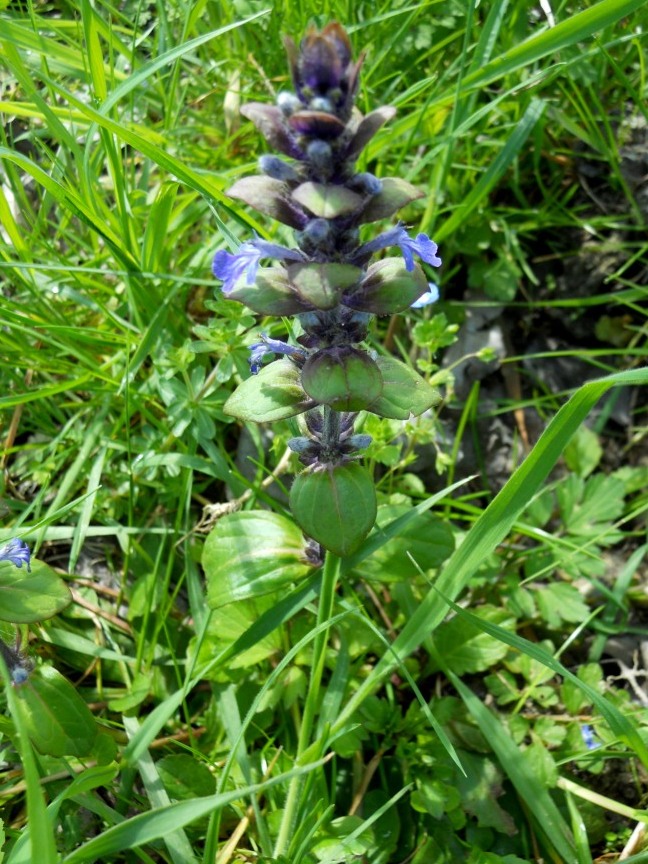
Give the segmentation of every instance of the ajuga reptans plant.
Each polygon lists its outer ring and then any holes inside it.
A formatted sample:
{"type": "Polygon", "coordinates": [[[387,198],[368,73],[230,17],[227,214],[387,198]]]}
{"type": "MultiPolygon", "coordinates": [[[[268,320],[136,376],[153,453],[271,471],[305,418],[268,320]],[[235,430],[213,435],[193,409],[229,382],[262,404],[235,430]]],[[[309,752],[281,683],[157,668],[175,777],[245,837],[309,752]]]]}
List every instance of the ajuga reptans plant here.
{"type": "Polygon", "coordinates": [[[411,238],[401,223],[362,243],[360,226],[387,218],[423,194],[404,180],[354,172],[357,158],[375,133],[396,113],[392,107],[381,107],[363,117],[354,105],[363,57],[353,61],[349,39],[342,25],[331,23],[320,32],[311,27],[298,48],[291,39],[285,39],[295,92],[280,92],[276,105],[249,102],[240,110],[285,158],[266,154],[258,160],[262,175],[240,179],[227,193],[295,230],[295,249],[254,238],[243,243],[235,254],[218,251],[212,267],[226,297],[242,302],[259,315],[298,318],[300,334],[293,345],[264,336],[251,347],[251,377],[237,388],[224,409],[239,419],[266,423],[300,414],[302,436],[289,441],[305,467],[292,484],[290,503],[294,517],[305,533],[339,556],[351,554],[372,529],[377,511],[373,479],[359,461],[360,453],[370,442],[369,436],[355,433],[354,424],[359,410],[403,420],[427,410],[436,400],[435,390],[405,364],[389,356],[375,356],[363,346],[372,316],[394,314],[437,299],[417,258],[434,267],[441,265],[436,246],[424,233],[411,238]],[[396,246],[401,254],[371,263],[374,253],[396,246]],[[264,366],[262,361],[269,355],[284,355],[264,366]],[[276,262],[272,266],[260,267],[261,260],[276,262]]]}

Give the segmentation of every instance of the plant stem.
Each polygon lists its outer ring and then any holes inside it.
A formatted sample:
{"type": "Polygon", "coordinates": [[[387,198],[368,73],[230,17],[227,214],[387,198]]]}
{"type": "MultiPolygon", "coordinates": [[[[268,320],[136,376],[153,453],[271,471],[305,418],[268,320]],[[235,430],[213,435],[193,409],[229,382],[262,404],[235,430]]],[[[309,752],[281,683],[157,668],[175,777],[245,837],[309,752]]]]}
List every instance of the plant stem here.
{"type": "MultiPolygon", "coordinates": [[[[312,668],[307,695],[300,727],[295,765],[300,766],[309,747],[315,719],[320,699],[320,686],[325,664],[329,630],[325,628],[318,633],[314,640],[312,668]]],[[[299,806],[303,779],[301,775],[292,778],[288,791],[282,820],[274,851],[275,858],[284,853],[292,836],[299,806]]],[[[332,618],[335,594],[340,565],[340,558],[327,551],[323,568],[322,586],[317,618],[317,626],[323,625],[332,618]]]]}

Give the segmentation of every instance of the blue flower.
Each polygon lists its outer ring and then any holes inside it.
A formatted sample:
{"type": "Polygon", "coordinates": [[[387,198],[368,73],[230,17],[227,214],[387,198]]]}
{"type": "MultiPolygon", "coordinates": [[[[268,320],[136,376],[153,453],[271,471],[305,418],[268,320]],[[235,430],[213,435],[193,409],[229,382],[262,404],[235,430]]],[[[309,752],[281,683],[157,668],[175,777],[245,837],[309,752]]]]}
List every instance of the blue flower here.
{"type": "Polygon", "coordinates": [[[31,572],[30,559],[30,550],[26,543],[20,539],[14,538],[0,548],[0,561],[7,560],[14,564],[16,567],[21,568],[24,563],[28,572],[31,572]]]}
{"type": "Polygon", "coordinates": [[[583,724],[581,727],[581,734],[585,745],[588,750],[596,749],[601,745],[595,741],[594,734],[593,730],[591,726],[587,724],[583,724]]]}
{"type": "Polygon", "coordinates": [[[432,266],[437,267],[441,265],[442,261],[437,255],[438,247],[425,233],[419,233],[414,240],[409,235],[403,226],[400,224],[395,227],[380,234],[371,241],[362,245],[357,251],[355,257],[363,258],[367,255],[390,246],[399,246],[405,261],[406,270],[411,272],[414,268],[414,257],[415,253],[423,261],[432,266]]]}
{"type": "Polygon", "coordinates": [[[440,295],[438,286],[432,282],[428,282],[428,288],[429,290],[420,297],[415,302],[411,304],[410,308],[415,309],[423,308],[426,306],[438,301],[440,295]]]}
{"type": "Polygon", "coordinates": [[[273,353],[299,357],[305,359],[305,352],[282,341],[269,338],[265,334],[261,334],[261,342],[253,344],[249,346],[250,354],[249,361],[251,373],[255,375],[260,371],[263,360],[267,354],[273,353]]]}
{"type": "Polygon", "coordinates": [[[227,296],[233,289],[237,281],[245,275],[247,284],[251,286],[254,283],[261,258],[272,258],[282,260],[304,261],[305,257],[299,251],[265,241],[256,237],[254,240],[243,242],[236,253],[232,254],[224,250],[219,250],[214,257],[212,269],[213,274],[224,283],[222,289],[223,293],[227,296]]]}

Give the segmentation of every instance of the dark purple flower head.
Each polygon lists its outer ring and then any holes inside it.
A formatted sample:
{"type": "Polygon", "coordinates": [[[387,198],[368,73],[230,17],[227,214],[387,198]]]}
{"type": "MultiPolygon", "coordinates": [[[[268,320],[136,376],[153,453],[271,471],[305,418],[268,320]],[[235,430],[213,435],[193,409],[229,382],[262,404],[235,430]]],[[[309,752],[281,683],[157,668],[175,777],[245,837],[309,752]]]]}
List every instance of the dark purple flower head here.
{"type": "Polygon", "coordinates": [[[224,250],[219,250],[214,257],[212,269],[214,275],[224,283],[222,287],[223,294],[227,296],[233,289],[237,281],[245,274],[248,286],[254,283],[259,265],[262,258],[271,258],[281,260],[289,260],[302,262],[306,259],[299,251],[265,241],[256,237],[253,241],[243,242],[236,253],[232,254],[224,250]]]}
{"type": "Polygon", "coordinates": [[[30,552],[29,548],[25,542],[19,539],[14,538],[0,548],[0,561],[9,561],[20,569],[24,563],[28,572],[31,572],[30,559],[30,552]]]}
{"type": "Polygon", "coordinates": [[[329,23],[320,33],[312,26],[302,41],[298,50],[295,44],[290,38],[285,38],[285,42],[296,92],[303,104],[317,110],[345,114],[350,112],[358,81],[358,74],[363,58],[354,63],[352,59],[351,45],[347,33],[338,22],[329,23]]]}
{"type": "Polygon", "coordinates": [[[356,253],[356,258],[363,259],[377,251],[392,246],[398,246],[401,250],[405,261],[406,269],[411,272],[414,268],[414,253],[424,262],[432,266],[437,267],[441,265],[442,261],[437,255],[438,247],[425,233],[419,233],[414,240],[409,235],[403,225],[399,225],[380,234],[375,238],[359,247],[356,253]]]}
{"type": "Polygon", "coordinates": [[[305,352],[301,349],[291,346],[287,343],[282,341],[273,339],[261,333],[261,342],[253,344],[249,346],[250,354],[249,360],[250,370],[255,376],[260,370],[264,359],[267,354],[274,353],[297,357],[304,361],[306,357],[305,352]]]}

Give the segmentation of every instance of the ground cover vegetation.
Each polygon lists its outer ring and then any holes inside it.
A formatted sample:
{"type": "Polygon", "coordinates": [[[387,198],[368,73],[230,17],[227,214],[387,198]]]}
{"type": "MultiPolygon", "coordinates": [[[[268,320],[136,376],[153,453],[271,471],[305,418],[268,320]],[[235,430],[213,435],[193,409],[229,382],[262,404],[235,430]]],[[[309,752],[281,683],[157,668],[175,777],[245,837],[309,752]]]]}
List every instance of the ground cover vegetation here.
{"type": "MultiPolygon", "coordinates": [[[[646,623],[648,171],[647,9],[635,0],[570,3],[270,3],[6,2],[0,4],[0,281],[0,425],[3,444],[0,511],[0,747],[1,857],[4,862],[308,862],[646,862],[648,735],[646,623]],[[353,64],[361,58],[356,109],[374,119],[355,142],[353,176],[320,145],[276,159],[286,140],[264,106],[282,105],[299,135],[336,142],[330,103],[285,107],[295,89],[281,36],[322,47],[315,34],[333,21],[347,28],[353,64]],[[285,264],[302,302],[344,324],[377,312],[345,349],[288,295],[273,258],[285,264]],[[358,195],[377,217],[334,234],[338,271],[307,269],[342,209],[358,215],[358,195]],[[327,487],[307,488],[322,461],[342,465],[327,487]],[[269,180],[290,185],[293,202],[279,201],[269,180]],[[295,224],[295,200],[320,226],[295,224]],[[350,187],[336,198],[321,189],[331,178],[350,187]],[[340,496],[342,517],[315,505],[340,496]],[[399,405],[393,379],[410,395],[411,411],[399,405]],[[399,306],[387,284],[391,278],[408,297],[399,306]],[[384,206],[385,189],[404,193],[396,206],[384,206]],[[369,267],[358,291],[351,271],[369,267]],[[265,173],[255,192],[247,179],[265,173]]],[[[323,30],[344,54],[341,29],[323,30]]]]}

